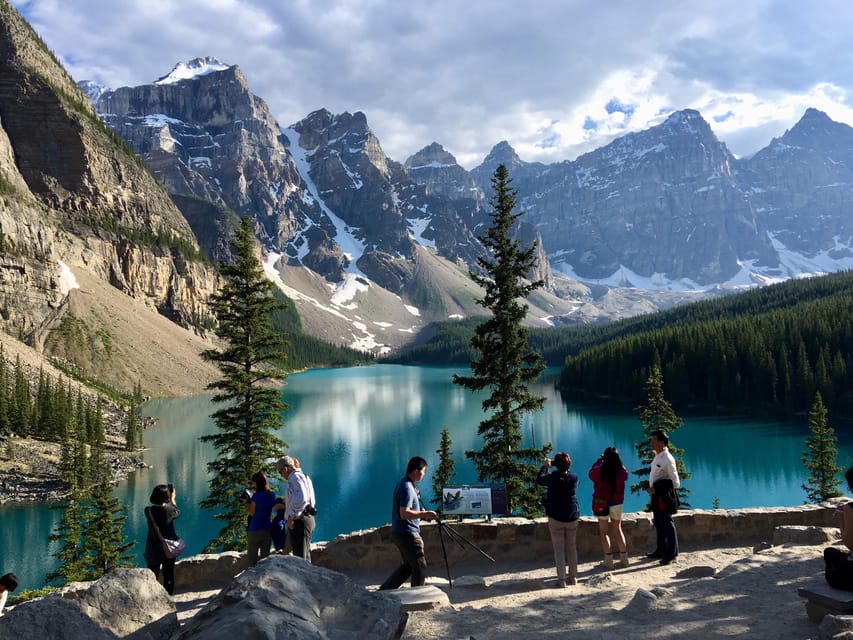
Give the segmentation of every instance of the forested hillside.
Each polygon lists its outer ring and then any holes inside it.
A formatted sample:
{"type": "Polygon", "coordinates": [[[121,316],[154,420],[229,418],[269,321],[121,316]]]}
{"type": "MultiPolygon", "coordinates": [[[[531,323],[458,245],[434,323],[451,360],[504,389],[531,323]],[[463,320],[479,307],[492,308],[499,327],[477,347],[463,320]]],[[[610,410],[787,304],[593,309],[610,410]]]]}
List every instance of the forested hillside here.
{"type": "Polygon", "coordinates": [[[679,406],[718,410],[742,410],[790,415],[807,411],[818,391],[834,415],[853,416],[853,391],[851,369],[853,362],[853,274],[845,272],[821,277],[788,282],[713,301],[707,301],[637,320],[628,332],[613,325],[610,337],[567,358],[560,385],[564,392],[577,399],[605,398],[611,402],[637,403],[642,400],[644,383],[652,364],[659,364],[665,378],[667,399],[679,406]]]}

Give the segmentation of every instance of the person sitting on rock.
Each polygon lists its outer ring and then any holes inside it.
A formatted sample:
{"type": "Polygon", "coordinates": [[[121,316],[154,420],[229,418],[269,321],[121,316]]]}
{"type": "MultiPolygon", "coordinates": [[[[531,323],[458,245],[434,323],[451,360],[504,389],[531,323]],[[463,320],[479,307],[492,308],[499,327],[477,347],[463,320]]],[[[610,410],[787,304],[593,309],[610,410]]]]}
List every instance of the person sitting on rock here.
{"type": "MultiPolygon", "coordinates": [[[[835,522],[840,526],[841,534],[841,540],[847,548],[846,552],[834,546],[824,549],[825,571],[826,582],[832,587],[849,591],[853,591],[853,561],[850,557],[850,553],[853,548],[853,501],[847,501],[835,515],[835,522]]],[[[849,490],[853,493],[853,467],[849,467],[845,473],[845,478],[849,490]]]]}
{"type": "Polygon", "coordinates": [[[7,600],[8,594],[16,589],[18,585],[18,580],[14,573],[5,573],[0,579],[0,616],[1,616],[7,600]]]}

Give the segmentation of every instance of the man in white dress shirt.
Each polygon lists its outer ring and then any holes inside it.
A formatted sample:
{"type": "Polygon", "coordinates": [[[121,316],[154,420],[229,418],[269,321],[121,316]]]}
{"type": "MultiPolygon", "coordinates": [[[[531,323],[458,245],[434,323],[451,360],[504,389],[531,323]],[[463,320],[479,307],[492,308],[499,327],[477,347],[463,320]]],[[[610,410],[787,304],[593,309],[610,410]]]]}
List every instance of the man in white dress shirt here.
{"type": "Polygon", "coordinates": [[[312,480],[304,473],[291,456],[283,456],[277,461],[277,469],[287,482],[287,487],[285,495],[285,517],[293,555],[301,557],[310,562],[310,550],[311,540],[315,527],[316,504],[312,480]]]}
{"type": "Polygon", "coordinates": [[[663,430],[654,430],[650,437],[650,445],[656,455],[651,464],[648,492],[651,497],[653,520],[657,535],[657,548],[647,556],[659,559],[661,565],[670,564],[678,554],[678,544],[676,531],[672,516],[677,507],[677,499],[676,490],[681,486],[674,458],[668,449],[668,436],[663,430]]]}

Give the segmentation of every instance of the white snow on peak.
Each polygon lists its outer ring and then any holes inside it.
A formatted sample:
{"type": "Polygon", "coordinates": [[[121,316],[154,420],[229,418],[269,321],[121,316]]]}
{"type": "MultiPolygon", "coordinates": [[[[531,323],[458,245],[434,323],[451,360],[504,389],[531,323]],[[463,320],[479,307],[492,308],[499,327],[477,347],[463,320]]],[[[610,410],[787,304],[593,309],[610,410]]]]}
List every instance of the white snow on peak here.
{"type": "Polygon", "coordinates": [[[410,313],[415,316],[420,316],[420,312],[418,308],[410,305],[405,305],[404,303],[404,308],[410,313]]]}
{"type": "Polygon", "coordinates": [[[651,276],[643,276],[622,265],[608,277],[596,279],[581,277],[566,260],[563,251],[549,256],[553,270],[586,284],[598,284],[616,288],[634,288],[648,290],[664,290],[684,292],[700,292],[722,287],[738,288],[760,286],[781,282],[788,279],[809,277],[853,269],[853,243],[847,242],[836,236],[833,247],[810,256],[806,256],[789,249],[770,232],[768,236],[779,257],[779,265],[771,267],[758,266],[755,260],[739,261],[740,269],[734,276],[722,283],[703,286],[688,278],[673,280],[660,273],[656,273],[651,276]]]}
{"type": "Polygon", "coordinates": [[[216,58],[208,56],[208,57],[194,59],[186,63],[181,62],[176,65],[169,74],[158,79],[153,84],[163,85],[176,83],[181,81],[203,76],[212,73],[228,69],[231,66],[221,62],[216,58]]]}
{"type": "Polygon", "coordinates": [[[364,277],[366,282],[366,277],[355,264],[365,251],[365,244],[356,238],[344,221],[327,206],[324,201],[310,176],[310,164],[307,157],[317,149],[306,151],[298,143],[300,136],[296,130],[289,128],[281,128],[282,133],[287,136],[291,142],[289,150],[299,173],[307,187],[307,197],[314,200],[318,203],[325,214],[332,222],[336,230],[335,240],[349,260],[346,272],[364,277]]]}
{"type": "Polygon", "coordinates": [[[78,289],[79,285],[71,269],[63,262],[59,260],[60,271],[58,279],[59,288],[62,295],[65,296],[73,289],[78,289]]]}
{"type": "Polygon", "coordinates": [[[431,168],[429,169],[433,169],[450,168],[457,167],[458,165],[454,163],[442,163],[434,160],[427,163],[415,166],[408,167],[407,171],[417,170],[431,168]]]}

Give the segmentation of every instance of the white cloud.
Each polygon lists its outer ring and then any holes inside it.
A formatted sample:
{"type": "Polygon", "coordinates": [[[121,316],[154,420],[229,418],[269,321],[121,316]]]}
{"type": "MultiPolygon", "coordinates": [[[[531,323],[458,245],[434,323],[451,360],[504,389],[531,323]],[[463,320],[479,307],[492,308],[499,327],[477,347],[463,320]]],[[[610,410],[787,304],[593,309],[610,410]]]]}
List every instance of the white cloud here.
{"type": "Polygon", "coordinates": [[[176,63],[207,55],[241,67],[253,92],[265,100],[282,126],[290,125],[321,106],[335,113],[363,111],[387,154],[400,162],[434,140],[440,142],[468,169],[479,164],[494,144],[506,138],[524,160],[549,162],[573,158],[626,132],[649,127],[673,109],[698,108],[735,154],[750,154],[793,125],[809,105],[825,111],[833,118],[853,124],[853,64],[848,28],[853,8],[847,1],[734,0],[651,4],[625,0],[539,0],[533,4],[504,0],[485,3],[439,0],[426,4],[376,0],[164,0],[153,2],[142,0],[13,0],[76,80],[95,80],[112,87],[148,83],[169,72],[176,63]],[[606,105],[614,99],[631,110],[607,110],[606,105]]]}

